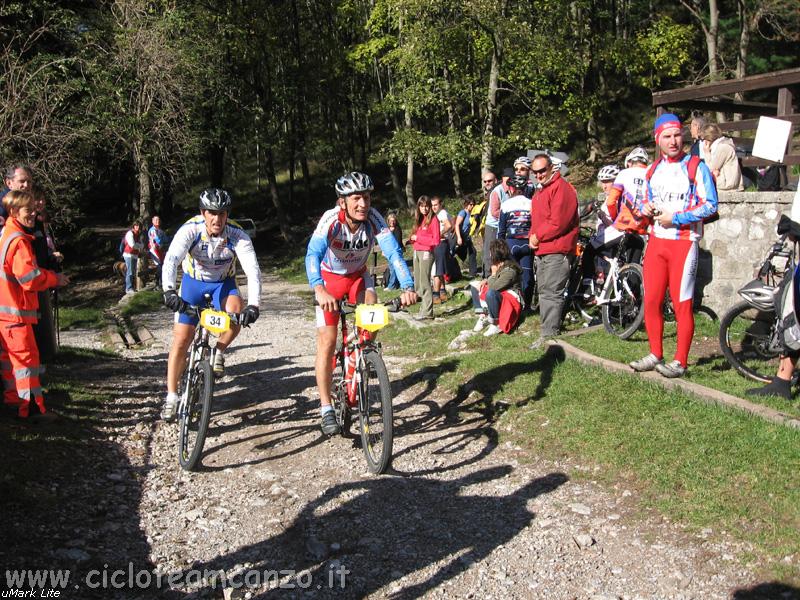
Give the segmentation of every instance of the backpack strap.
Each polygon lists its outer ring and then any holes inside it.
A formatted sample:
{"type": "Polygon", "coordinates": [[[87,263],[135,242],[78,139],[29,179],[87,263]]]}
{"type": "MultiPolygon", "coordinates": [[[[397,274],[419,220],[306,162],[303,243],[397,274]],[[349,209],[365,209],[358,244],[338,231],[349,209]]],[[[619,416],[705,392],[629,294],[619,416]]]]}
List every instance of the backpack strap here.
{"type": "Polygon", "coordinates": [[[650,166],[647,170],[645,177],[647,183],[649,183],[653,175],[655,170],[662,160],[660,155],[650,166]]]}

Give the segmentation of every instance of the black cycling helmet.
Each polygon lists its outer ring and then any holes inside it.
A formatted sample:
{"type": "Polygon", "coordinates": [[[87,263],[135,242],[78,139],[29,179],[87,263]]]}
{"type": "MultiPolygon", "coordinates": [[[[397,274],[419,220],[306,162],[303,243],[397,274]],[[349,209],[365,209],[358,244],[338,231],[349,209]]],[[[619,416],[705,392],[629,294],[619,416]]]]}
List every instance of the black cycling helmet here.
{"type": "Polygon", "coordinates": [[[200,193],[199,207],[201,210],[220,211],[230,211],[232,203],[232,198],[228,192],[219,188],[209,188],[200,193]]]}
{"type": "Polygon", "coordinates": [[[509,178],[507,184],[509,186],[513,187],[519,191],[523,191],[526,187],[528,183],[528,179],[523,176],[519,175],[514,176],[509,178]]]}
{"type": "Polygon", "coordinates": [[[337,180],[335,187],[338,197],[344,197],[353,194],[365,192],[374,190],[374,186],[370,177],[366,174],[354,171],[344,175],[337,180]]]}

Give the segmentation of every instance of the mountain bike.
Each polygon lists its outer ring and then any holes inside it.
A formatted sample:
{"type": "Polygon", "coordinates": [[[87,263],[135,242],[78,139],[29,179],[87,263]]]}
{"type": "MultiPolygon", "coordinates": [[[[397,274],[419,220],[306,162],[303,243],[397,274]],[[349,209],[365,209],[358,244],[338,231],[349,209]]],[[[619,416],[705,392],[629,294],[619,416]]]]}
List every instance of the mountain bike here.
{"type": "Polygon", "coordinates": [[[177,420],[179,428],[178,449],[178,457],[180,465],[184,470],[191,471],[196,467],[202,454],[205,439],[210,419],[214,382],[212,367],[217,348],[211,344],[211,335],[219,336],[239,322],[240,315],[213,310],[212,299],[209,294],[204,294],[205,307],[190,306],[183,312],[197,316],[199,320],[192,343],[187,354],[187,365],[181,382],[180,397],[177,410],[177,420]]]}
{"type": "Polygon", "coordinates": [[[612,256],[604,259],[609,263],[609,270],[602,288],[596,296],[596,304],[601,307],[602,322],[606,331],[624,340],[632,336],[639,328],[644,318],[644,287],[642,265],[631,260],[633,249],[630,245],[637,239],[642,240],[636,234],[626,233],[612,256]]]}
{"type": "Polygon", "coordinates": [[[732,306],[721,319],[719,333],[720,348],[725,358],[741,375],[758,382],[769,383],[776,373],[783,348],[779,327],[780,319],[775,309],[775,300],[780,292],[780,285],[785,275],[791,278],[791,270],[794,265],[794,248],[787,241],[787,236],[783,235],[774,243],[758,271],[755,279],[741,288],[738,293],[744,300],[732,306]],[[777,258],[781,259],[777,265],[772,260],[777,258]]]}
{"type": "Polygon", "coordinates": [[[383,304],[367,305],[356,305],[340,301],[340,325],[341,335],[333,359],[332,393],[335,414],[343,436],[349,435],[354,415],[358,420],[362,446],[369,469],[374,474],[384,473],[391,462],[393,439],[393,414],[391,385],[382,355],[381,345],[372,339],[372,334],[389,324],[388,313],[400,311],[400,298],[383,304]],[[348,322],[348,315],[355,315],[354,324],[348,322]]]}

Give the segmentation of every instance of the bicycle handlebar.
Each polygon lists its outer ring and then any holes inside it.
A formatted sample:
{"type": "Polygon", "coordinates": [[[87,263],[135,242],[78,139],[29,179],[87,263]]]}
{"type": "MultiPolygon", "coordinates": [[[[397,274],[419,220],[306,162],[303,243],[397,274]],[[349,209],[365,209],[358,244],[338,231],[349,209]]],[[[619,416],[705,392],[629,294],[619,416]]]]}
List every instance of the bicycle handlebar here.
{"type": "MultiPolygon", "coordinates": [[[[212,307],[204,307],[192,305],[188,305],[182,312],[182,313],[199,319],[202,311],[212,307]]],[[[241,317],[241,313],[229,313],[225,313],[230,317],[232,324],[236,325],[240,324],[241,317]]]]}
{"type": "MultiPolygon", "coordinates": [[[[400,297],[398,297],[383,303],[379,303],[387,307],[389,313],[395,313],[405,309],[402,306],[400,297]]],[[[350,314],[354,312],[358,304],[353,304],[345,300],[341,300],[339,303],[340,311],[344,314],[350,314]]]]}

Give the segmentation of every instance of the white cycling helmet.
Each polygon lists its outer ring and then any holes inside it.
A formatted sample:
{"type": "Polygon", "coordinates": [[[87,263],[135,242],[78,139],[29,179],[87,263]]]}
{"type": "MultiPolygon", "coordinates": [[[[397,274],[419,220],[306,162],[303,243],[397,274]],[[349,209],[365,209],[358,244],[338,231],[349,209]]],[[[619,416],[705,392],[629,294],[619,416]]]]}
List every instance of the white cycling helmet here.
{"type": "Polygon", "coordinates": [[[526,156],[521,156],[514,161],[513,166],[515,169],[519,165],[524,166],[530,170],[532,163],[531,159],[526,156]]]}
{"type": "Polygon", "coordinates": [[[625,164],[628,168],[632,162],[640,162],[646,165],[649,163],[649,156],[647,152],[643,147],[640,146],[635,148],[627,155],[625,159],[625,164]]]}
{"type": "Polygon", "coordinates": [[[335,187],[338,196],[343,197],[353,194],[365,192],[374,190],[374,186],[370,177],[366,174],[354,171],[340,177],[337,181],[335,187]]]}
{"type": "Polygon", "coordinates": [[[615,165],[606,165],[599,170],[597,178],[599,182],[613,181],[619,173],[620,169],[615,165]]]}

